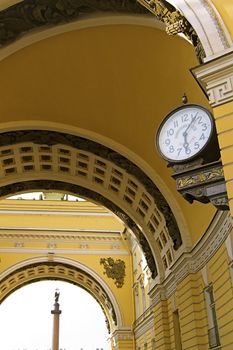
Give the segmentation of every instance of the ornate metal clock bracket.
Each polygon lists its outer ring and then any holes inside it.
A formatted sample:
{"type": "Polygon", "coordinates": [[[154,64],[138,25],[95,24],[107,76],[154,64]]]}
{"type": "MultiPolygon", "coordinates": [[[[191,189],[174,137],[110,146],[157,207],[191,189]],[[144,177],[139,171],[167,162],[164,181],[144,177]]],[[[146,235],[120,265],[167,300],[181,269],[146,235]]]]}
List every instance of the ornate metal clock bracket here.
{"type": "Polygon", "coordinates": [[[207,203],[211,202],[217,209],[222,210],[229,210],[228,200],[222,164],[221,161],[215,161],[210,163],[202,164],[202,159],[195,160],[196,161],[181,165],[171,165],[175,173],[172,175],[176,182],[177,189],[187,201],[191,203],[195,200],[203,203],[207,203]]]}
{"type": "Polygon", "coordinates": [[[173,6],[165,0],[137,0],[140,4],[146,8],[157,17],[160,21],[164,22],[166,27],[166,31],[168,35],[175,35],[181,33],[185,35],[192,43],[195,48],[196,54],[201,63],[205,57],[205,53],[201,43],[196,32],[191,25],[183,15],[173,6]]]}

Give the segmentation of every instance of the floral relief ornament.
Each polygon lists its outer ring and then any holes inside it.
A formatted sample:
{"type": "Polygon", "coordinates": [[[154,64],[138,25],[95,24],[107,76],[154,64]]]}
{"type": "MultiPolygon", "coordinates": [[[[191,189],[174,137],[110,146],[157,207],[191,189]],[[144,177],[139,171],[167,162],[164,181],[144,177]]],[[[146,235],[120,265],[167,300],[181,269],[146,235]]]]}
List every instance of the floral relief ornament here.
{"type": "Polygon", "coordinates": [[[121,288],[124,284],[124,277],[126,276],[125,271],[125,263],[124,261],[119,259],[115,260],[113,258],[109,257],[107,258],[101,258],[100,260],[100,264],[102,264],[105,270],[104,273],[108,278],[112,278],[117,288],[121,288]]]}

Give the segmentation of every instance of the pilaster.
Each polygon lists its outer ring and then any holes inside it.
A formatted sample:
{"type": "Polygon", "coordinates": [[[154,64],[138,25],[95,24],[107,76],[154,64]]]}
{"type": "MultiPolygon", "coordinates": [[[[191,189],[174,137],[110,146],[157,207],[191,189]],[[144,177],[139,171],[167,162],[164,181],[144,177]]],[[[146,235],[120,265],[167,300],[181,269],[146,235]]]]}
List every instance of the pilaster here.
{"type": "Polygon", "coordinates": [[[226,184],[231,216],[233,215],[233,53],[227,54],[205,64],[192,69],[192,72],[199,84],[208,97],[210,105],[213,107],[213,112],[216,124],[224,174],[226,184]]]}
{"type": "Polygon", "coordinates": [[[154,311],[155,318],[154,316],[155,328],[155,342],[157,347],[156,348],[160,350],[171,350],[170,335],[168,317],[168,311],[167,300],[162,300],[155,306],[154,311]]]}
{"type": "Polygon", "coordinates": [[[115,330],[112,335],[112,342],[113,346],[112,349],[117,350],[133,350],[135,349],[134,342],[134,338],[133,331],[129,328],[121,328],[115,330]]]}

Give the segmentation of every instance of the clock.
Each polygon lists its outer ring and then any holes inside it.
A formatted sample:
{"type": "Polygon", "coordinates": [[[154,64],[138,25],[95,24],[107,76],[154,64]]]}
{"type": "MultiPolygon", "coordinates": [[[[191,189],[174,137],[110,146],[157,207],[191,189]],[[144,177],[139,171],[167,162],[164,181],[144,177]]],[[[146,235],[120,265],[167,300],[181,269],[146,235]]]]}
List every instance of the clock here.
{"type": "Polygon", "coordinates": [[[216,133],[214,121],[212,115],[208,110],[201,106],[193,104],[186,104],[170,112],[159,127],[156,138],[156,145],[159,152],[164,159],[171,163],[185,162],[195,158],[201,155],[210,143],[216,133]]]}

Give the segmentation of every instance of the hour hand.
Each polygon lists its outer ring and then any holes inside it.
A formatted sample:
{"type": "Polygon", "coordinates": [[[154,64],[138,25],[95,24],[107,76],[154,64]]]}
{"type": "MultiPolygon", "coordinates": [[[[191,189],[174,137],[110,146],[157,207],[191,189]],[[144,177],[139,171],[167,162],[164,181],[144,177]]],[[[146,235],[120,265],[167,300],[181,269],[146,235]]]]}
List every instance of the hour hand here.
{"type": "Polygon", "coordinates": [[[187,140],[187,132],[185,130],[184,134],[183,132],[184,140],[183,146],[186,150],[189,145],[188,141],[187,140]]]}
{"type": "Polygon", "coordinates": [[[187,154],[190,154],[190,150],[188,141],[187,140],[187,135],[188,135],[186,130],[183,134],[184,138],[184,141],[183,146],[185,150],[186,155],[187,154]]]}

